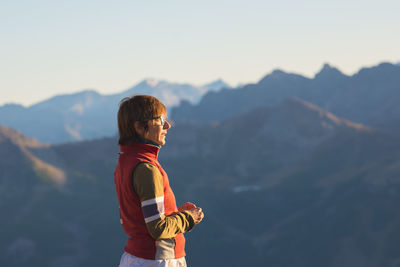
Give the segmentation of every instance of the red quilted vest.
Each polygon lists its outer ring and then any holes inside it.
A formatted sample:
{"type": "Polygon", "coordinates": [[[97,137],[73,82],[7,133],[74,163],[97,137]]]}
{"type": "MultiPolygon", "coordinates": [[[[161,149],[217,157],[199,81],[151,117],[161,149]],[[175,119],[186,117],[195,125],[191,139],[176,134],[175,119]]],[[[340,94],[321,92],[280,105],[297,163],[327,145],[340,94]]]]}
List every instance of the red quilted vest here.
{"type": "MultiPolygon", "coordinates": [[[[120,147],[120,154],[114,174],[114,179],[119,203],[121,222],[123,229],[130,236],[127,240],[127,244],[124,249],[128,253],[141,258],[148,259],[155,259],[156,249],[156,241],[150,235],[147,229],[141,207],[140,201],[133,189],[132,182],[132,173],[137,164],[144,162],[150,163],[159,168],[163,178],[164,194],[164,211],[166,216],[170,215],[178,211],[176,204],[175,197],[170,187],[168,177],[166,173],[158,162],[157,157],[160,148],[147,144],[137,143],[131,143],[120,147]]],[[[181,232],[174,238],[175,242],[175,258],[180,258],[185,256],[185,238],[181,232]]]]}

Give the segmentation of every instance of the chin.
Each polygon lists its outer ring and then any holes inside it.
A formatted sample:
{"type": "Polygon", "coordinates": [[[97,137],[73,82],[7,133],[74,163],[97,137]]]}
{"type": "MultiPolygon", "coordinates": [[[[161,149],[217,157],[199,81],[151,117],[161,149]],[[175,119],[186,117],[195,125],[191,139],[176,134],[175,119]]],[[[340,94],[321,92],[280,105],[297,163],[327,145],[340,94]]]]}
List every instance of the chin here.
{"type": "Polygon", "coordinates": [[[165,145],[166,141],[165,140],[165,135],[162,139],[161,137],[161,141],[160,139],[158,143],[161,145],[165,145]]]}

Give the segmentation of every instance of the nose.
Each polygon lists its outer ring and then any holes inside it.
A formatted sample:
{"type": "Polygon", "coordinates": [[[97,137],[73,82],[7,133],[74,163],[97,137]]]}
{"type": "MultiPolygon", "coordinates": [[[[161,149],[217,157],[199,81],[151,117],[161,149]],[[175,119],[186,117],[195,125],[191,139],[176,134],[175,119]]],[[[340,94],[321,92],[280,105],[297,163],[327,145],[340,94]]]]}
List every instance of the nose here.
{"type": "Polygon", "coordinates": [[[165,121],[163,128],[163,129],[167,129],[166,130],[171,128],[171,124],[167,121],[165,121]]]}

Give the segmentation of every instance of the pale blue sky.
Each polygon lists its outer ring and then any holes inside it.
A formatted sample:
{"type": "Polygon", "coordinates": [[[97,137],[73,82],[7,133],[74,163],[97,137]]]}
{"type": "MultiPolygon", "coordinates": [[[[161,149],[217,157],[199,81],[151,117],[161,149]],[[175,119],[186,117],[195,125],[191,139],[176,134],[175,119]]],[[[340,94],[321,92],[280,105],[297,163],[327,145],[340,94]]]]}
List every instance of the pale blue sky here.
{"type": "Polygon", "coordinates": [[[333,1],[299,0],[262,1],[250,0],[210,1],[174,0],[110,1],[92,0],[46,1],[0,1],[0,105],[11,102],[28,105],[57,94],[75,92],[89,88],[104,93],[121,92],[145,78],[152,77],[177,82],[187,82],[199,85],[220,78],[231,84],[255,82],[274,69],[278,68],[312,77],[327,62],[348,74],[353,74],[361,67],[375,65],[383,61],[400,62],[400,1],[396,0],[337,0],[333,1]]]}

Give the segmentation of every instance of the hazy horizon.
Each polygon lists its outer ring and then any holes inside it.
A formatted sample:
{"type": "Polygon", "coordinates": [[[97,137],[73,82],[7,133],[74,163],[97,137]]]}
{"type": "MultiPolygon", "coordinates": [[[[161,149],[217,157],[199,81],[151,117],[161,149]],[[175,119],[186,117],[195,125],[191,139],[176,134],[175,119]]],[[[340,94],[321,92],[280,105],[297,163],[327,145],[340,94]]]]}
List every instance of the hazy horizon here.
{"type": "Polygon", "coordinates": [[[46,100],[59,95],[69,95],[82,92],[83,91],[95,91],[103,95],[109,95],[122,92],[137,85],[145,80],[149,80],[154,79],[160,81],[166,81],[172,83],[177,83],[181,84],[186,83],[197,86],[201,86],[206,84],[210,82],[213,82],[220,79],[222,80],[231,86],[236,87],[247,84],[252,83],[257,83],[261,79],[273,71],[278,69],[290,73],[298,74],[308,78],[314,78],[315,74],[316,74],[322,69],[323,65],[328,64],[332,67],[337,68],[344,74],[350,76],[356,74],[360,69],[375,66],[383,63],[400,64],[399,62],[382,61],[370,66],[361,66],[352,73],[346,73],[342,71],[339,67],[333,65],[328,62],[324,62],[318,70],[312,75],[306,75],[302,73],[294,71],[288,71],[283,68],[275,68],[270,72],[263,75],[258,79],[254,81],[250,81],[236,84],[234,85],[230,83],[226,80],[222,78],[218,78],[212,81],[209,81],[202,84],[195,84],[188,81],[173,81],[166,79],[159,79],[154,77],[150,77],[144,78],[125,88],[118,90],[117,89],[110,92],[106,91],[105,93],[101,91],[96,88],[84,88],[78,89],[74,91],[58,92],[47,96],[34,102],[28,102],[21,101],[23,102],[9,101],[0,101],[0,107],[9,104],[14,104],[21,105],[25,107],[31,106],[46,100]]]}

